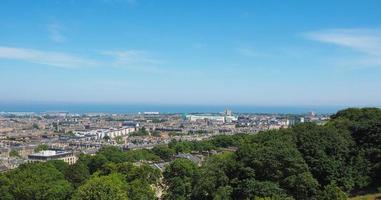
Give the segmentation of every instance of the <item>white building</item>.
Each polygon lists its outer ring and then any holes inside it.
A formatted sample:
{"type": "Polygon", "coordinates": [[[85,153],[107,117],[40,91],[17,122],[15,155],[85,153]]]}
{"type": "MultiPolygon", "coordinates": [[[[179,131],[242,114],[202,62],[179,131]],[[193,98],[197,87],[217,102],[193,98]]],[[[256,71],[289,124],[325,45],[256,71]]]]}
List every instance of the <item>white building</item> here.
{"type": "Polygon", "coordinates": [[[77,161],[77,157],[71,152],[64,151],[46,150],[45,151],[41,151],[37,153],[35,153],[28,155],[28,162],[45,162],[51,160],[62,160],[70,165],[75,163],[77,161]]]}
{"type": "Polygon", "coordinates": [[[130,133],[135,131],[135,127],[124,127],[122,128],[116,128],[104,129],[100,129],[83,132],[76,132],[76,134],[83,135],[89,135],[94,136],[95,139],[102,139],[106,136],[110,137],[112,139],[118,136],[128,136],[129,134],[130,133]]]}
{"type": "Polygon", "coordinates": [[[230,116],[212,115],[187,115],[186,118],[191,121],[206,120],[221,122],[223,123],[228,122],[236,121],[238,118],[235,116],[230,116]]]}

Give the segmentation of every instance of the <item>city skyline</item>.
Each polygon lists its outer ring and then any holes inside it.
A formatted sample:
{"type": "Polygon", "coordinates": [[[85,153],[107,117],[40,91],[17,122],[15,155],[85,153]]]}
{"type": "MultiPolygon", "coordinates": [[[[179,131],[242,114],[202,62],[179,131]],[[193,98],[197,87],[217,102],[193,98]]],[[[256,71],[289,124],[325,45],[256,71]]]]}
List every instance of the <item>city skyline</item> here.
{"type": "Polygon", "coordinates": [[[274,1],[230,1],[218,2],[194,1],[190,2],[139,0],[48,1],[31,2],[17,1],[3,1],[0,11],[0,94],[0,102],[22,102],[126,104],[227,105],[283,105],[290,106],[301,105],[380,106],[381,68],[381,14],[378,9],[381,2],[373,0],[361,1],[327,1],[311,2],[289,1],[285,4],[274,1]]]}

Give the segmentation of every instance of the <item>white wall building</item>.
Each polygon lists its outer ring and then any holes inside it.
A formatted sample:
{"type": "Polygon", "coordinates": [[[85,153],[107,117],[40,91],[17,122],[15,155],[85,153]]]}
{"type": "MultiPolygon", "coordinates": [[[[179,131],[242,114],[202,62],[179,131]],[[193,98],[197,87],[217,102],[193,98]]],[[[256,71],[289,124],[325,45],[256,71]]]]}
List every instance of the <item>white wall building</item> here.
{"type": "Polygon", "coordinates": [[[221,122],[226,123],[224,122],[229,122],[236,121],[238,118],[235,116],[230,116],[212,115],[187,115],[186,118],[191,121],[203,120],[207,120],[221,122]]]}
{"type": "Polygon", "coordinates": [[[83,132],[76,132],[76,134],[83,135],[91,135],[95,137],[95,139],[102,139],[106,136],[110,137],[112,139],[118,136],[128,136],[129,134],[130,133],[135,131],[135,127],[124,127],[122,128],[116,128],[104,129],[100,129],[83,132]]]}
{"type": "Polygon", "coordinates": [[[77,157],[71,152],[64,151],[46,150],[45,151],[41,151],[37,153],[35,153],[28,155],[28,162],[45,162],[51,160],[62,160],[70,165],[75,163],[77,161],[77,157]]]}

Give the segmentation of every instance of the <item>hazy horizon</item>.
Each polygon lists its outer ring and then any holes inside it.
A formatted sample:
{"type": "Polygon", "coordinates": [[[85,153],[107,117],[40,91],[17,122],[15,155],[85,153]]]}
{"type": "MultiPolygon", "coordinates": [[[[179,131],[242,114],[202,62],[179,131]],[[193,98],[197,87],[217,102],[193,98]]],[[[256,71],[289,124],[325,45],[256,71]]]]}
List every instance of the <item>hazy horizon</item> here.
{"type": "Polygon", "coordinates": [[[85,113],[101,113],[130,114],[142,112],[157,112],[170,114],[171,113],[217,113],[222,112],[226,109],[229,109],[236,113],[262,113],[295,114],[304,114],[310,112],[315,112],[321,114],[331,114],[343,109],[351,107],[381,107],[369,105],[371,106],[357,105],[359,106],[327,105],[244,105],[222,104],[218,105],[184,104],[124,104],[90,103],[64,103],[60,102],[48,103],[37,102],[9,103],[0,102],[0,112],[32,112],[36,113],[53,112],[85,113]]]}

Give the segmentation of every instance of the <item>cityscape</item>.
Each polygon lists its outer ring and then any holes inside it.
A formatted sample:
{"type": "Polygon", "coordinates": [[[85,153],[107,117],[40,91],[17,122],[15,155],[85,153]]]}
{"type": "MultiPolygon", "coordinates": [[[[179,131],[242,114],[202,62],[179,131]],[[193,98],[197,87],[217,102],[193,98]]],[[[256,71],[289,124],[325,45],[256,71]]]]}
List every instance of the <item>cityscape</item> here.
{"type": "Polygon", "coordinates": [[[381,200],[381,0],[326,0],[312,1],[290,0],[195,0],[189,1],[163,0],[1,0],[0,5],[0,200],[381,200]]]}
{"type": "Polygon", "coordinates": [[[317,114],[313,112],[298,115],[294,114],[243,114],[235,113],[231,110],[227,109],[220,113],[174,114],[161,114],[157,112],[141,112],[134,114],[117,114],[95,113],[78,114],[63,112],[32,113],[12,112],[6,112],[0,113],[0,153],[1,157],[0,170],[6,171],[17,167],[21,164],[41,159],[49,160],[59,158],[72,165],[80,154],[95,154],[101,147],[112,145],[126,150],[141,149],[150,149],[157,145],[167,144],[173,140],[180,141],[201,141],[219,135],[230,135],[246,133],[254,134],[261,131],[283,129],[290,127],[299,123],[309,122],[324,124],[329,118],[329,114],[317,114]],[[47,150],[38,152],[36,151],[41,145],[46,146],[47,150]],[[65,160],[72,157],[74,160],[65,160]]]}

